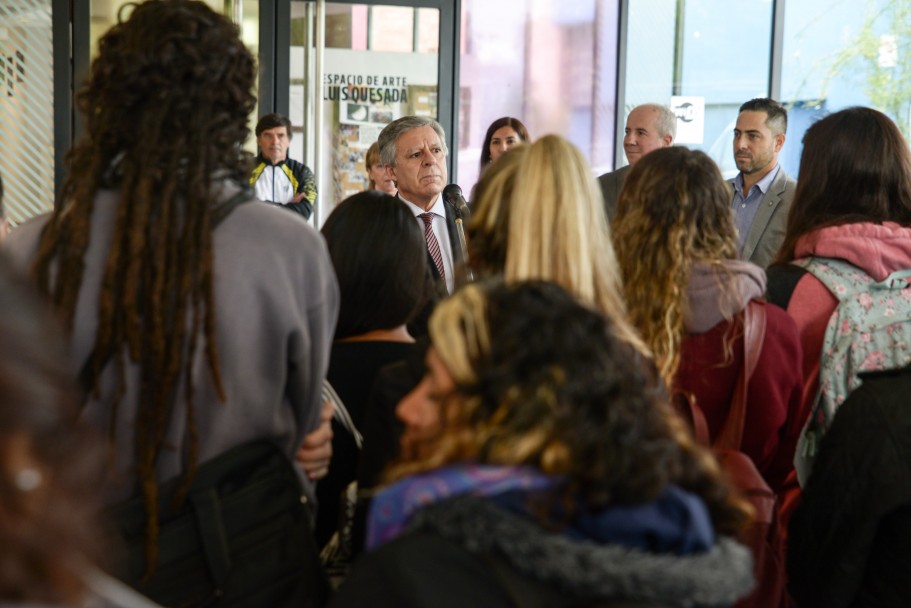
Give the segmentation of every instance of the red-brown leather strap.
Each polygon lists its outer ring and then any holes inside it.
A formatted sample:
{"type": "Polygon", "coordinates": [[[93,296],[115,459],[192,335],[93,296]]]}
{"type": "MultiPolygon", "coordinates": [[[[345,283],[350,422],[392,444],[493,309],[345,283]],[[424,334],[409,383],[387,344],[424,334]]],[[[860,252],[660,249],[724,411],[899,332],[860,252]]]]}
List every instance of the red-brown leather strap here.
{"type": "Polygon", "coordinates": [[[717,439],[712,446],[717,449],[723,449],[740,450],[745,422],[747,392],[749,381],[757,365],[764,341],[766,324],[766,312],[764,304],[752,299],[743,311],[743,330],[744,362],[733,395],[728,415],[717,439]]]}

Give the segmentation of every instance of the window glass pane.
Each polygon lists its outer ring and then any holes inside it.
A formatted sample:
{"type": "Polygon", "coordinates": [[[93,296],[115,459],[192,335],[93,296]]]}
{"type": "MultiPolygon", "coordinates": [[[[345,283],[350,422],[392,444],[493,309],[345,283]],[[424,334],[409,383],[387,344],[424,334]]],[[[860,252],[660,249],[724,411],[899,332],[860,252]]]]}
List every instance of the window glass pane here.
{"type": "Polygon", "coordinates": [[[406,7],[371,6],[370,41],[370,50],[410,53],[414,50],[414,9],[406,7]]]}
{"type": "Polygon", "coordinates": [[[438,53],[439,47],[439,10],[433,9],[417,9],[418,22],[417,43],[416,51],[424,53],[438,53]]]}
{"type": "Polygon", "coordinates": [[[467,194],[477,180],[482,145],[489,124],[503,116],[517,117],[525,124],[532,139],[548,133],[562,134],[581,149],[596,170],[611,165],[613,159],[618,1],[614,0],[515,0],[508,2],[493,2],[489,0],[463,0],[461,32],[458,181],[467,194]]]}
{"type": "Polygon", "coordinates": [[[782,54],[782,100],[789,108],[788,145],[784,146],[788,154],[787,170],[793,175],[797,174],[801,140],[806,129],[819,117],[846,107],[857,105],[871,106],[889,115],[908,138],[911,133],[909,126],[909,112],[911,108],[911,0],[872,0],[868,2],[804,0],[786,3],[784,44],[782,54]]]}
{"type": "Polygon", "coordinates": [[[307,2],[297,1],[291,3],[292,32],[301,32],[292,38],[290,50],[290,117],[294,133],[288,156],[303,162],[319,173],[316,177],[319,193],[316,220],[320,225],[339,201],[368,187],[365,159],[366,152],[386,124],[404,115],[421,115],[437,118],[439,26],[439,10],[396,6],[374,6],[363,4],[326,3],[326,44],[323,81],[319,83],[324,124],[308,126],[307,86],[315,83],[315,53],[307,53],[314,41],[306,36],[307,2]],[[314,137],[321,138],[321,158],[315,159],[314,137]]]}
{"type": "MultiPolygon", "coordinates": [[[[740,104],[750,99],[769,95],[769,88],[773,3],[769,0],[655,0],[640,2],[630,0],[626,68],[626,84],[622,125],[629,110],[642,103],[653,102],[670,105],[678,115],[678,143],[710,153],[727,177],[737,173],[732,154],[732,132],[740,104]],[[680,118],[685,116],[688,120],[684,125],[680,118]]],[[[620,146],[616,166],[627,164],[620,146]]]]}
{"type": "MultiPolygon", "coordinates": [[[[203,0],[212,10],[224,14],[239,24],[243,41],[254,57],[258,57],[259,41],[259,3],[254,1],[230,0],[203,0]]],[[[118,21],[118,12],[123,19],[129,18],[130,5],[136,4],[135,0],[91,0],[90,27],[91,57],[92,61],[98,55],[98,40],[118,21]]],[[[255,153],[256,149],[255,140],[252,134],[252,127],[255,123],[259,113],[258,106],[251,113],[250,119],[251,135],[245,143],[245,148],[255,153]]]]}
{"type": "Polygon", "coordinates": [[[0,5],[0,137],[5,153],[0,156],[0,174],[3,180],[5,213],[13,225],[53,208],[55,181],[54,152],[52,15],[51,0],[4,0],[0,5]]]}

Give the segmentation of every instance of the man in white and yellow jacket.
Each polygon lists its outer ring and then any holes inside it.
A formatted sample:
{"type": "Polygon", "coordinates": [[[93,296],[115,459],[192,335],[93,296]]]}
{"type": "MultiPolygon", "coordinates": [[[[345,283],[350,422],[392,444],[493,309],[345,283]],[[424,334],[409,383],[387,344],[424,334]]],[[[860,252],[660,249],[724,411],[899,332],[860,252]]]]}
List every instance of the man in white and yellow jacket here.
{"type": "Polygon", "coordinates": [[[255,188],[255,196],[261,200],[285,206],[309,219],[317,198],[317,191],[315,178],[311,170],[303,164],[287,157],[287,154],[291,139],[291,122],[287,117],[280,114],[269,114],[262,117],[256,125],[255,132],[260,153],[256,158],[256,164],[250,178],[250,184],[255,188]]]}

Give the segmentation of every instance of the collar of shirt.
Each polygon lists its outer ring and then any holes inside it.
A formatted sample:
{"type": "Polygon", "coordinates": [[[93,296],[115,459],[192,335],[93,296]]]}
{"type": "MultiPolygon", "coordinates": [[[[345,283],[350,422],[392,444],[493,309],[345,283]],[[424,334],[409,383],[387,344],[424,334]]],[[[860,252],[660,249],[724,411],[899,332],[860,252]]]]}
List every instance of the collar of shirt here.
{"type": "Polygon", "coordinates": [[[406,204],[416,217],[426,212],[432,213],[445,219],[446,215],[445,209],[445,205],[443,201],[442,196],[438,195],[434,204],[428,211],[405,199],[399,193],[398,198],[406,204]]]}
{"type": "MultiPolygon", "coordinates": [[[[756,183],[753,187],[758,188],[763,195],[765,194],[780,170],[780,164],[776,164],[774,168],[756,183]]],[[[743,194],[743,176],[742,172],[729,181],[732,183],[735,192],[743,198],[748,197],[750,193],[743,194]]]]}
{"type": "Polygon", "coordinates": [[[288,158],[287,156],[283,159],[278,162],[273,164],[271,160],[264,157],[262,153],[260,152],[256,159],[256,163],[257,165],[261,163],[265,164],[267,166],[271,166],[278,167],[285,164],[288,158]]]}

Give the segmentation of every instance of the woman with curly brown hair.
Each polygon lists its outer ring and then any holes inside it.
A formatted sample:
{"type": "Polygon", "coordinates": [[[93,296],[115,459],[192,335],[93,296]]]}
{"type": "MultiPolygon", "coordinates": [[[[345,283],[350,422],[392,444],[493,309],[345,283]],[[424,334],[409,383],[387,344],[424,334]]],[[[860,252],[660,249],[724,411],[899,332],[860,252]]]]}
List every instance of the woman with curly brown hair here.
{"type": "MultiPolygon", "coordinates": [[[[620,196],[613,232],[631,319],[652,351],[662,377],[673,392],[693,398],[707,419],[710,438],[714,440],[725,423],[744,360],[743,335],[743,312],[749,302],[764,295],[766,278],[761,268],[738,260],[737,239],[728,193],[718,168],[705,153],[676,147],[657,150],[642,158],[630,171],[620,196]]],[[[742,447],[772,488],[777,490],[793,467],[792,459],[802,420],[797,420],[802,387],[800,342],[793,321],[778,306],[759,304],[765,308],[766,328],[757,366],[747,385],[746,410],[742,447]]]]}
{"type": "Polygon", "coordinates": [[[506,285],[488,282],[468,285],[438,306],[431,319],[427,377],[431,400],[405,399],[398,408],[407,430],[402,447],[423,457],[400,466],[391,473],[396,480],[374,498],[369,521],[368,548],[373,550],[358,564],[335,598],[333,606],[433,606],[596,605],[602,606],[729,605],[751,587],[751,566],[747,549],[730,540],[747,518],[709,455],[693,443],[678,417],[674,415],[651,365],[636,349],[617,337],[614,323],[552,283],[534,282],[506,285]]]}
{"type": "MultiPolygon", "coordinates": [[[[84,418],[108,436],[112,457],[104,497],[108,503],[140,495],[146,506],[147,574],[157,563],[160,482],[180,477],[184,496],[200,464],[256,438],[273,438],[289,459],[319,421],[321,393],[338,306],[338,289],[323,240],[306,222],[270,205],[255,203],[246,188],[251,159],[241,146],[249,133],[247,122],[254,105],[255,61],[240,39],[238,27],[200,1],[152,0],[137,5],[99,40],[99,54],[77,102],[85,116],[86,134],[68,156],[68,175],[55,211],[17,228],[9,247],[23,266],[29,265],[40,288],[49,296],[71,336],[73,356],[83,370],[84,418]]],[[[304,493],[313,496],[313,485],[301,475],[304,493]]]]}

